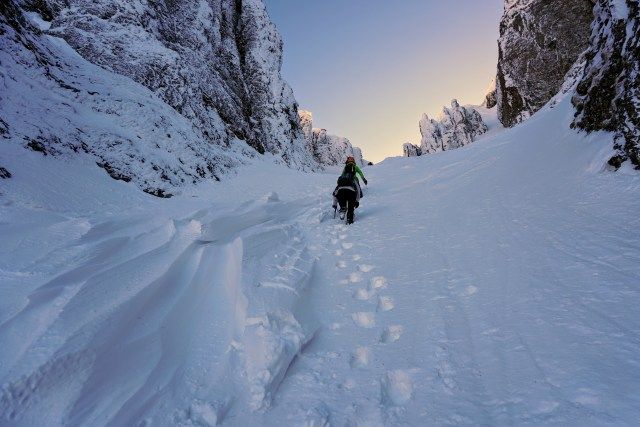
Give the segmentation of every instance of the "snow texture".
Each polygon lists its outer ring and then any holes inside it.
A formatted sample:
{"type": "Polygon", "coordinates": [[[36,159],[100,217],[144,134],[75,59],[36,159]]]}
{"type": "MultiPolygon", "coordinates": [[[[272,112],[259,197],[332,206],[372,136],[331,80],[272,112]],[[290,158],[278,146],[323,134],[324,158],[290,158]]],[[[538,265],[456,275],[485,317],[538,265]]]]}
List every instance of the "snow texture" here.
{"type": "MultiPolygon", "coordinates": [[[[88,156],[55,157],[11,143],[0,144],[0,161],[12,178],[0,180],[0,424],[15,426],[50,425],[224,425],[241,426],[264,425],[632,425],[640,418],[640,344],[639,335],[640,275],[640,176],[626,168],[615,174],[601,172],[614,137],[606,133],[588,134],[569,129],[575,111],[568,92],[514,129],[491,127],[481,142],[432,156],[388,159],[368,170],[369,187],[351,227],[334,219],[330,204],[336,173],[302,173],[267,157],[247,158],[243,172],[222,182],[203,181],[168,199],[149,197],[130,183],[109,178],[88,156]]],[[[486,118],[495,117],[495,110],[478,109],[486,118]]]]}

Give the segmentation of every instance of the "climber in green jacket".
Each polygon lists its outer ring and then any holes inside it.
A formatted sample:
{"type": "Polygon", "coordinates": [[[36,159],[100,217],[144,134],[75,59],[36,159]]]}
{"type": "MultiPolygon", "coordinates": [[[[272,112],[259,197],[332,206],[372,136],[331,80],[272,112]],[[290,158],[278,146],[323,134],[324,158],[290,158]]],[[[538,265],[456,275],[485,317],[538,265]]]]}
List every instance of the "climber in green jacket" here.
{"type": "Polygon", "coordinates": [[[347,223],[349,224],[353,223],[354,217],[354,211],[359,205],[359,199],[363,196],[357,176],[359,174],[366,186],[367,181],[362,171],[357,165],[353,156],[348,156],[342,174],[338,179],[337,186],[333,193],[333,206],[335,210],[339,204],[340,206],[341,220],[346,213],[347,223]]]}
{"type": "MultiPolygon", "coordinates": [[[[356,181],[358,180],[356,174],[360,176],[361,177],[363,182],[367,185],[367,181],[362,171],[357,164],[356,165],[355,158],[352,156],[348,156],[343,170],[343,174],[349,170],[353,172],[355,177],[356,181]]],[[[360,190],[361,195],[362,197],[362,193],[360,190]]]]}

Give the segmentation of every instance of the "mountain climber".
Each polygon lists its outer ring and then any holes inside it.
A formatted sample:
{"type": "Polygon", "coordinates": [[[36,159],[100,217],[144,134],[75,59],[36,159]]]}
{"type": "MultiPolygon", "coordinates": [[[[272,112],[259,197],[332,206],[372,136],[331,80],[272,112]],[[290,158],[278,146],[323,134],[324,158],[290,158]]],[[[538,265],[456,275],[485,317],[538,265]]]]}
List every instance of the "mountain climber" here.
{"type": "Polygon", "coordinates": [[[365,185],[369,185],[362,171],[357,165],[353,156],[348,156],[342,173],[338,179],[336,188],[333,193],[333,206],[335,210],[339,204],[340,208],[340,218],[343,220],[346,212],[347,224],[352,224],[354,219],[354,211],[359,205],[359,200],[363,195],[357,175],[360,175],[365,185]]]}

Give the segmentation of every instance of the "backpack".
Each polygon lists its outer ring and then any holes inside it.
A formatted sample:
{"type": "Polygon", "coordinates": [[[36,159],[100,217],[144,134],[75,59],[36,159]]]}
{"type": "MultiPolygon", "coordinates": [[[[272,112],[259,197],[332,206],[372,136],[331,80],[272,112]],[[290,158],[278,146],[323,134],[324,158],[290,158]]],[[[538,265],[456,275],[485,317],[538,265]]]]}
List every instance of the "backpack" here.
{"type": "Polygon", "coordinates": [[[338,186],[353,186],[355,179],[355,166],[352,164],[347,164],[344,169],[342,175],[339,177],[337,182],[338,186]]]}

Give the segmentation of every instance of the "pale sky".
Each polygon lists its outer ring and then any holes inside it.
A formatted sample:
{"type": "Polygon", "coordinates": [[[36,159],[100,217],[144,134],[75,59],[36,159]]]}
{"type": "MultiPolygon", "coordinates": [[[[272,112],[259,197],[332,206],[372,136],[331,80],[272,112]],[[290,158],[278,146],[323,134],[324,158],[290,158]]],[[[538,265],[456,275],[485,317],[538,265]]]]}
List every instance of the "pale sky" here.
{"type": "Polygon", "coordinates": [[[284,40],[284,54],[283,77],[292,87],[300,107],[314,113],[314,126],[324,128],[330,133],[346,137],[362,149],[366,159],[376,162],[390,156],[401,155],[403,142],[420,143],[418,121],[424,112],[434,117],[456,97],[461,104],[479,104],[496,72],[498,27],[503,8],[502,0],[265,0],[271,18],[277,26],[284,40]]]}

